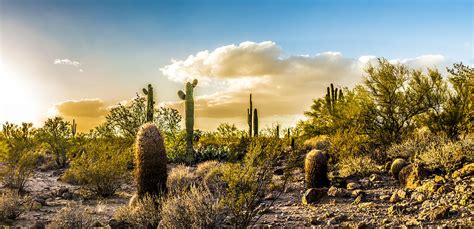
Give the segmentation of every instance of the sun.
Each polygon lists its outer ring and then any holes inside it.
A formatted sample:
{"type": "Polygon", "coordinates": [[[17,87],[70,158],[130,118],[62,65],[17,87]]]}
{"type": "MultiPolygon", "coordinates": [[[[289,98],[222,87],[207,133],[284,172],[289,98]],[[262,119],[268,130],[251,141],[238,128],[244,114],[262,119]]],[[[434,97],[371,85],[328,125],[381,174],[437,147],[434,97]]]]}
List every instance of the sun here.
{"type": "Polygon", "coordinates": [[[38,96],[35,96],[32,85],[28,81],[19,71],[15,71],[0,60],[0,123],[11,122],[15,123],[28,122],[36,123],[38,120],[38,96]]]}

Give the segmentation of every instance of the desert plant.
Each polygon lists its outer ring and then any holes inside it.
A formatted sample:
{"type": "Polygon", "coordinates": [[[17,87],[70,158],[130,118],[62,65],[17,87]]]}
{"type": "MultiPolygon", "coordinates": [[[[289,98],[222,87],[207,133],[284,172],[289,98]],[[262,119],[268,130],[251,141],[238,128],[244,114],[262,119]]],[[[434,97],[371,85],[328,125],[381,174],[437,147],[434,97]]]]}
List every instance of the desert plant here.
{"type": "Polygon", "coordinates": [[[194,174],[189,167],[188,167],[184,165],[178,165],[170,171],[167,181],[167,187],[169,192],[174,194],[183,192],[184,191],[189,190],[192,186],[196,184],[196,178],[194,174]]]}
{"type": "Polygon", "coordinates": [[[27,197],[23,198],[18,194],[13,192],[8,192],[6,193],[2,193],[0,197],[0,223],[9,221],[10,220],[14,220],[27,211],[32,207],[32,199],[27,197]]]}
{"type": "Polygon", "coordinates": [[[157,228],[161,219],[161,197],[154,196],[147,194],[141,198],[137,200],[136,204],[132,206],[124,206],[117,209],[114,213],[113,219],[117,220],[118,222],[122,222],[130,225],[130,227],[137,228],[157,228]]]}
{"type": "Polygon", "coordinates": [[[162,201],[161,214],[162,219],[160,226],[164,228],[215,228],[222,227],[226,214],[223,206],[220,202],[221,200],[205,189],[196,187],[191,187],[189,190],[169,196],[162,201]]]}
{"type": "Polygon", "coordinates": [[[330,87],[327,87],[327,93],[325,98],[326,102],[326,105],[330,113],[332,114],[336,108],[336,103],[343,98],[343,94],[342,89],[337,89],[339,88],[334,89],[334,87],[332,83],[331,82],[330,87]]]}
{"type": "Polygon", "coordinates": [[[321,151],[317,150],[312,150],[306,155],[305,160],[304,168],[305,174],[305,180],[307,188],[318,188],[325,187],[329,186],[327,154],[325,154],[321,151]]]}
{"type": "Polygon", "coordinates": [[[178,96],[183,100],[185,100],[185,114],[186,134],[186,147],[187,153],[189,157],[192,157],[194,153],[193,145],[194,133],[194,89],[198,83],[199,82],[195,79],[192,83],[188,82],[186,84],[186,93],[182,91],[178,91],[178,96]]]}
{"type": "Polygon", "coordinates": [[[397,144],[397,143],[393,144],[387,149],[386,154],[388,159],[402,158],[406,160],[410,160],[415,156],[427,150],[431,147],[436,145],[443,144],[449,140],[442,134],[433,134],[428,131],[420,131],[408,137],[402,142],[397,144]]]}
{"type": "Polygon", "coordinates": [[[363,176],[367,176],[373,173],[377,173],[381,171],[381,169],[373,159],[368,156],[347,156],[349,157],[342,158],[338,163],[339,171],[339,175],[343,177],[358,176],[362,177],[363,176]]]}
{"type": "Polygon", "coordinates": [[[258,134],[258,115],[256,107],[254,110],[253,119],[253,130],[254,136],[256,136],[257,138],[258,134]]]}
{"type": "Polygon", "coordinates": [[[472,138],[468,138],[463,140],[453,142],[449,141],[443,144],[435,145],[417,155],[415,161],[424,164],[427,169],[434,170],[440,170],[443,172],[451,172],[461,166],[463,162],[468,161],[474,161],[474,142],[472,138]]]}
{"type": "Polygon", "coordinates": [[[71,128],[71,124],[67,121],[66,121],[61,117],[56,117],[54,118],[50,118],[46,120],[42,128],[38,130],[38,134],[37,135],[39,139],[47,144],[49,149],[54,153],[55,157],[56,164],[60,167],[65,167],[68,160],[67,155],[68,150],[70,149],[72,145],[70,139],[72,136],[71,128]]]}
{"type": "Polygon", "coordinates": [[[145,124],[140,129],[137,135],[135,146],[135,180],[137,188],[137,193],[140,198],[144,196],[145,194],[158,195],[166,190],[167,170],[166,163],[167,165],[167,159],[163,139],[159,130],[154,124],[145,124]]]}
{"type": "Polygon", "coordinates": [[[390,174],[396,179],[398,179],[398,176],[400,172],[404,167],[408,165],[408,164],[405,160],[401,158],[396,158],[392,163],[390,167],[390,174]]]}
{"type": "Polygon", "coordinates": [[[143,88],[142,90],[143,92],[147,97],[146,117],[146,121],[149,122],[153,122],[154,120],[154,107],[155,103],[154,99],[153,88],[151,84],[148,84],[148,89],[143,88]]]}
{"type": "Polygon", "coordinates": [[[87,228],[91,227],[93,222],[92,217],[87,211],[84,207],[77,204],[70,204],[65,207],[61,209],[54,215],[49,224],[48,227],[55,228],[68,229],[83,228],[87,228]]]}

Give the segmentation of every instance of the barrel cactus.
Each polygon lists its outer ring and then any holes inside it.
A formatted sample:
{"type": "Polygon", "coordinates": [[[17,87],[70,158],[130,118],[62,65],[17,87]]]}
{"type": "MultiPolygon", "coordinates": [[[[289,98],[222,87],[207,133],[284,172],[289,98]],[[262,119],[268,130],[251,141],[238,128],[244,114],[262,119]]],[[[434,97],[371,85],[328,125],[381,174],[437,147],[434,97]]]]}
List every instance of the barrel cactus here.
{"type": "Polygon", "coordinates": [[[159,130],[155,124],[147,123],[142,126],[138,131],[135,146],[135,161],[136,165],[135,174],[135,180],[137,188],[137,194],[140,199],[146,194],[155,195],[160,195],[161,193],[166,191],[167,171],[166,164],[167,166],[167,160],[164,143],[163,139],[159,130]]]}
{"type": "Polygon", "coordinates": [[[308,188],[317,188],[328,187],[330,182],[329,183],[328,174],[327,156],[322,151],[318,150],[312,150],[306,155],[304,167],[305,171],[305,181],[308,188]]]}
{"type": "Polygon", "coordinates": [[[407,164],[407,163],[404,159],[400,158],[393,160],[391,167],[390,168],[390,174],[396,179],[398,179],[398,176],[400,172],[407,164]]]}

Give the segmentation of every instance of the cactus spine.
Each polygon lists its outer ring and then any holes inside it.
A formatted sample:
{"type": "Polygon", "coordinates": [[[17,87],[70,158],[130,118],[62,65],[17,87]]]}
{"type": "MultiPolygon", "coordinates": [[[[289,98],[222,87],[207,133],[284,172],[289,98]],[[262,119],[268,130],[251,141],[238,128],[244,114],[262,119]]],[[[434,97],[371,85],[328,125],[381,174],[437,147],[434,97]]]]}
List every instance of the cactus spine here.
{"type": "Polygon", "coordinates": [[[77,123],[76,123],[74,118],[71,125],[71,129],[72,137],[74,138],[76,134],[77,130],[77,123]]]}
{"type": "Polygon", "coordinates": [[[155,103],[153,95],[153,88],[151,84],[148,84],[148,89],[143,88],[143,92],[146,96],[147,94],[147,102],[146,117],[146,121],[149,122],[153,122],[154,110],[154,105],[155,103]]]}
{"type": "Polygon", "coordinates": [[[257,137],[258,135],[258,115],[256,107],[254,110],[253,119],[253,128],[254,136],[257,137]]]}
{"type": "Polygon", "coordinates": [[[135,180],[137,188],[137,194],[140,199],[146,194],[159,195],[166,190],[167,172],[166,163],[167,165],[167,159],[163,139],[159,130],[155,124],[150,123],[146,123],[138,130],[135,146],[135,162],[136,166],[135,171],[135,180]]]}
{"type": "Polygon", "coordinates": [[[335,103],[336,105],[337,101],[341,100],[343,97],[342,89],[334,88],[334,86],[331,82],[330,87],[327,87],[327,91],[326,98],[325,96],[327,106],[331,114],[332,112],[333,114],[335,107],[335,103]]]}
{"type": "Polygon", "coordinates": [[[328,171],[327,159],[326,155],[321,152],[323,151],[317,150],[312,150],[306,155],[304,167],[305,173],[305,181],[308,188],[320,188],[329,186],[328,171]]]}
{"type": "Polygon", "coordinates": [[[198,82],[195,78],[192,83],[188,82],[186,84],[186,93],[180,90],[177,95],[183,100],[185,100],[185,115],[186,135],[186,149],[188,156],[192,156],[194,153],[193,145],[194,123],[194,100],[193,95],[194,89],[198,83],[198,82]]]}
{"type": "Polygon", "coordinates": [[[252,134],[252,110],[253,112],[252,105],[253,105],[252,102],[252,94],[250,94],[250,100],[249,98],[250,104],[250,108],[247,109],[247,120],[249,128],[249,137],[250,137],[254,136],[252,134]]]}

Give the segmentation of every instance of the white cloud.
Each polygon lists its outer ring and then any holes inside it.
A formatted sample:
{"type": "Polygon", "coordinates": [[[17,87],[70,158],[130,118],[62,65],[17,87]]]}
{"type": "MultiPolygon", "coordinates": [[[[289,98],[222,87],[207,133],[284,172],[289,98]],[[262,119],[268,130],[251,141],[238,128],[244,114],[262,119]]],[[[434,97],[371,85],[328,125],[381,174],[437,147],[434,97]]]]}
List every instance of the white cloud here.
{"type": "Polygon", "coordinates": [[[67,59],[56,59],[52,62],[55,64],[66,65],[75,66],[73,67],[78,67],[82,64],[80,62],[71,60],[66,58],[67,59]]]}

